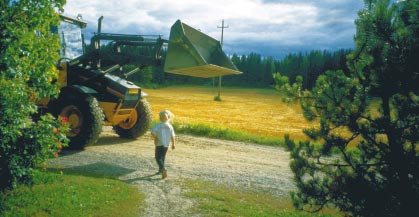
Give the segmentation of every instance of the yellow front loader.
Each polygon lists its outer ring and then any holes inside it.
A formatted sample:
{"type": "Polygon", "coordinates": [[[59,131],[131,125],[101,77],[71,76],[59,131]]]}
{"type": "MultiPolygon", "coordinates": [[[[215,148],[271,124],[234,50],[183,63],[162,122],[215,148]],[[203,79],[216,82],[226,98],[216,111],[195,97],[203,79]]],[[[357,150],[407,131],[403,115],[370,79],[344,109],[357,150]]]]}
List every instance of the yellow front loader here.
{"type": "Polygon", "coordinates": [[[63,22],[56,30],[60,36],[62,45],[61,54],[62,58],[59,64],[59,75],[58,82],[61,87],[59,97],[53,100],[45,100],[38,106],[53,114],[67,119],[71,129],[67,136],[70,140],[70,148],[80,149],[88,145],[94,144],[98,138],[103,126],[111,126],[120,137],[134,139],[142,135],[149,129],[152,118],[151,108],[140,87],[127,80],[122,76],[116,76],[127,63],[138,67],[125,74],[131,74],[151,65],[160,64],[161,60],[165,60],[164,68],[166,72],[191,76],[204,77],[214,77],[224,75],[240,73],[221,49],[221,45],[218,41],[187,25],[178,20],[172,27],[169,40],[163,39],[159,36],[149,36],[106,33],[101,33],[101,24],[103,17],[99,18],[98,27],[98,32],[91,38],[89,47],[85,45],[81,30],[87,24],[79,20],[61,16],[63,22]],[[125,48],[130,46],[139,47],[147,47],[153,51],[151,55],[146,55],[135,58],[124,52],[125,48]],[[112,52],[103,52],[101,48],[104,44],[112,46],[112,52]],[[162,57],[162,52],[167,44],[167,53],[165,58],[162,57]]]}

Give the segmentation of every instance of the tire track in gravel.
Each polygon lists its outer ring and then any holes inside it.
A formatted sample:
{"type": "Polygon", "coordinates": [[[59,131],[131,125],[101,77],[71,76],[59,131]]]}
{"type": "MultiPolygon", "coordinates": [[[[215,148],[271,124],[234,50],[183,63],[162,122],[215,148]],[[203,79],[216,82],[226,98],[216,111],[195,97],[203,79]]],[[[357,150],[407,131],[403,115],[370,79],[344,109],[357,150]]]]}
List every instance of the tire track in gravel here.
{"type": "Polygon", "coordinates": [[[138,215],[155,217],[166,216],[189,216],[194,214],[189,211],[195,202],[183,196],[184,192],[188,190],[181,187],[181,181],[187,178],[194,179],[199,179],[233,187],[263,191],[281,197],[287,197],[290,190],[296,189],[292,180],[292,173],[289,167],[289,153],[280,148],[270,147],[252,144],[184,135],[177,135],[176,149],[168,151],[166,159],[169,176],[165,180],[156,174],[157,166],[154,160],[154,145],[149,133],[137,140],[120,139],[109,127],[105,127],[97,144],[89,147],[82,151],[64,151],[60,157],[48,161],[48,165],[52,167],[65,168],[86,174],[117,178],[137,188],[146,195],[144,211],[138,215]]]}

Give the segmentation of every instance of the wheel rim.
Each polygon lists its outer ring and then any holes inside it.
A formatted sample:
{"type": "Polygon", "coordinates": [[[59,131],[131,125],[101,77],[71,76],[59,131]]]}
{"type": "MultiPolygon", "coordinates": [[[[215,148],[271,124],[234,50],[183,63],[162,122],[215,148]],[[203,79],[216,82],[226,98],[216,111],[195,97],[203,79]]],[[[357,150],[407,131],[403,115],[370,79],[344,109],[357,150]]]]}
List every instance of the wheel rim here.
{"type": "Polygon", "coordinates": [[[68,120],[70,130],[67,134],[67,136],[71,137],[75,137],[76,136],[81,132],[81,128],[83,123],[83,116],[79,109],[76,107],[72,105],[70,105],[63,108],[59,116],[66,117],[68,120]]]}
{"type": "Polygon", "coordinates": [[[120,127],[127,130],[132,128],[137,122],[138,114],[135,108],[131,113],[129,118],[124,121],[123,121],[119,124],[119,128],[120,127]]]}

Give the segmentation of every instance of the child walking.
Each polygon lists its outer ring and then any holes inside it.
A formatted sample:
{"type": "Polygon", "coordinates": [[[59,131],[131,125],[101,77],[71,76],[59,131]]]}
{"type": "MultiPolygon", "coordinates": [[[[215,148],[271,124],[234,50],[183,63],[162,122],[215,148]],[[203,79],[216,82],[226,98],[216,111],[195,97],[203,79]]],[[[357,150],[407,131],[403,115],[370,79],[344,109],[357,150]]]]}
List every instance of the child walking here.
{"type": "Polygon", "coordinates": [[[162,174],[163,179],[167,177],[167,171],[165,167],[165,159],[168,148],[171,146],[172,150],[176,149],[175,148],[175,133],[173,127],[170,123],[170,121],[174,116],[169,110],[164,110],[159,113],[159,117],[161,122],[157,124],[152,128],[151,133],[154,139],[155,149],[155,158],[159,168],[158,174],[162,174]]]}

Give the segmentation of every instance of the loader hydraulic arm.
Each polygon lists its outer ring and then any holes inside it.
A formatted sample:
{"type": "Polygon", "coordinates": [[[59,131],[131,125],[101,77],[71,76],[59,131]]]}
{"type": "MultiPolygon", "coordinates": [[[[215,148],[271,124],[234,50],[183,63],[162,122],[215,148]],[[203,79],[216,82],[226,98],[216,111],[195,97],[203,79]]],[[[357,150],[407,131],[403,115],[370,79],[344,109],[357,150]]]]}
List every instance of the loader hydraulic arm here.
{"type": "Polygon", "coordinates": [[[129,64],[136,65],[140,68],[152,65],[160,65],[161,53],[164,45],[168,43],[168,40],[162,39],[160,35],[152,36],[132,35],[104,33],[97,33],[91,40],[90,48],[85,56],[85,62],[95,63],[97,68],[101,68],[102,65],[117,64],[122,65],[129,64]],[[122,47],[133,47],[144,48],[142,49],[149,52],[146,54],[140,54],[134,55],[124,52],[123,51],[122,47]],[[111,50],[107,52],[101,51],[101,41],[108,41],[111,48],[111,50]],[[109,61],[114,63],[104,63],[104,61],[109,61]]]}
{"type": "Polygon", "coordinates": [[[164,45],[168,44],[168,40],[162,39],[161,35],[133,35],[125,34],[103,33],[101,31],[101,23],[104,17],[100,17],[98,21],[98,31],[91,39],[90,45],[86,53],[78,60],[85,65],[89,65],[94,69],[108,68],[117,65],[123,66],[129,64],[137,66],[137,68],[127,73],[131,74],[145,67],[153,65],[159,65],[161,61],[161,54],[164,45]],[[139,53],[133,54],[129,52],[125,52],[127,47],[137,47],[139,53]],[[102,42],[106,42],[108,49],[104,52],[102,42]]]}

